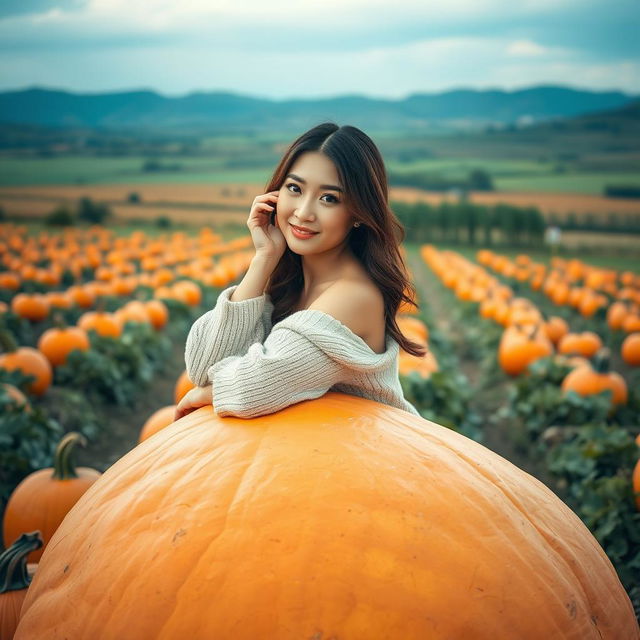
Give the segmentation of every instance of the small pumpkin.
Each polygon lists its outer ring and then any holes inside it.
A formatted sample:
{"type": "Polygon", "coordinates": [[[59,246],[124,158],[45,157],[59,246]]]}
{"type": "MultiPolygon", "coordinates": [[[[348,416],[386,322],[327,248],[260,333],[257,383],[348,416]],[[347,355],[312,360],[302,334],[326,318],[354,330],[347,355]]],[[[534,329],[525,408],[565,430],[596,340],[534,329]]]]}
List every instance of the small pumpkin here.
{"type": "Polygon", "coordinates": [[[558,352],[563,354],[572,355],[580,355],[587,358],[591,358],[603,345],[601,338],[595,332],[589,331],[578,333],[567,333],[561,338],[558,344],[558,352]]]}
{"type": "Polygon", "coordinates": [[[170,424],[174,423],[174,417],[177,404],[173,404],[161,408],[154,412],[145,422],[139,434],[139,443],[147,439],[170,424]]]}
{"type": "Polygon", "coordinates": [[[11,303],[11,308],[14,313],[33,322],[38,322],[44,320],[49,315],[50,309],[50,305],[47,297],[43,294],[37,294],[19,293],[12,298],[11,303]]]}
{"type": "Polygon", "coordinates": [[[186,370],[185,369],[176,382],[174,389],[174,400],[177,405],[183,397],[192,389],[196,386],[189,378],[186,370]]]}
{"type": "Polygon", "coordinates": [[[631,366],[640,366],[640,332],[636,332],[628,335],[624,340],[621,346],[621,356],[626,363],[631,366]]]}
{"type": "Polygon", "coordinates": [[[160,330],[167,325],[169,318],[169,310],[165,303],[158,299],[154,299],[144,302],[148,316],[152,325],[156,330],[160,330]]]}
{"type": "Polygon", "coordinates": [[[0,554],[0,640],[12,640],[19,621],[21,608],[31,580],[31,576],[27,567],[27,555],[43,546],[43,541],[39,530],[29,533],[24,533],[0,554]]]}
{"type": "Polygon", "coordinates": [[[610,357],[610,352],[608,348],[601,348],[594,357],[592,365],[579,366],[566,375],[561,385],[561,389],[565,392],[573,391],[583,396],[596,395],[608,390],[612,393],[611,401],[613,406],[626,404],[628,396],[627,386],[623,377],[618,373],[609,369],[610,357]]]}
{"type": "Polygon", "coordinates": [[[19,348],[9,332],[0,327],[0,344],[5,349],[5,353],[0,354],[0,368],[10,371],[19,370],[26,375],[31,375],[35,379],[28,385],[28,392],[38,396],[44,394],[50,386],[53,378],[53,371],[50,363],[46,357],[40,350],[24,346],[19,348]]]}
{"type": "Polygon", "coordinates": [[[100,336],[107,337],[117,338],[121,336],[123,331],[123,326],[121,321],[112,313],[105,311],[89,311],[80,316],[76,325],[86,332],[93,330],[100,336]]]}
{"type": "Polygon", "coordinates": [[[553,345],[540,325],[520,327],[516,324],[506,328],[502,335],[498,350],[498,361],[501,367],[508,375],[515,376],[522,374],[532,362],[544,357],[552,355],[554,351],[553,345]]]}
{"type": "Polygon", "coordinates": [[[559,342],[569,331],[569,326],[566,320],[559,316],[550,316],[544,326],[547,335],[553,344],[557,346],[559,342]]]}
{"type": "Polygon", "coordinates": [[[71,326],[65,327],[58,324],[59,325],[46,330],[40,337],[37,344],[38,348],[48,359],[52,366],[56,367],[65,364],[70,353],[75,350],[88,351],[90,348],[90,341],[87,332],[79,326],[71,326]]]}
{"type": "MultiPolygon", "coordinates": [[[[45,548],[53,534],[68,512],[78,499],[101,475],[99,471],[85,467],[75,467],[72,463],[71,457],[74,447],[78,444],[86,444],[85,438],[80,433],[70,432],[61,439],[54,454],[54,467],[35,471],[22,480],[12,493],[6,506],[3,523],[3,543],[7,545],[24,531],[41,530],[45,548]]],[[[44,549],[40,550],[29,553],[29,562],[38,561],[44,549]]]]}
{"type": "Polygon", "coordinates": [[[15,640],[64,638],[353,638],[470,638],[474,640],[570,638],[630,639],[639,637],[633,608],[609,559],[582,521],[545,485],[472,439],[412,414],[374,401],[330,391],[318,399],[297,403],[280,411],[250,419],[216,416],[211,405],[195,410],[124,455],[81,498],[53,536],[26,597],[15,640]]]}

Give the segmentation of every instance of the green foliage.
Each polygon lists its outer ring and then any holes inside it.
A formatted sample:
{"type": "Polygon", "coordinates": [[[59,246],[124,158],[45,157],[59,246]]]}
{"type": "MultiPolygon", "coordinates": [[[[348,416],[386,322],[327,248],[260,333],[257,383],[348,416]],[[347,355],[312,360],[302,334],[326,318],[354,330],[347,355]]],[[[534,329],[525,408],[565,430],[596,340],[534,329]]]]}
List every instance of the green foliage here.
{"type": "Polygon", "coordinates": [[[568,439],[549,450],[547,457],[550,470],[568,483],[569,491],[568,503],[594,535],[614,565],[622,582],[633,601],[636,613],[640,615],[640,514],[637,510],[632,487],[632,473],[640,452],[631,433],[624,428],[616,425],[586,424],[572,432],[568,439]]]}
{"type": "Polygon", "coordinates": [[[412,403],[424,418],[445,426],[461,433],[475,440],[481,441],[480,417],[468,407],[471,396],[468,381],[464,375],[450,371],[436,371],[427,379],[422,378],[417,372],[412,372],[406,376],[400,376],[400,381],[405,398],[412,403]]]}
{"type": "Polygon", "coordinates": [[[456,202],[441,201],[438,205],[433,206],[425,202],[410,203],[393,201],[390,205],[414,243],[431,242],[440,242],[469,244],[474,245],[480,238],[484,244],[492,244],[494,236],[504,244],[521,247],[541,244],[546,224],[540,211],[534,207],[520,208],[505,204],[498,204],[492,207],[477,205],[462,197],[456,202]]]}
{"type": "MultiPolygon", "coordinates": [[[[23,410],[0,385],[0,511],[1,513],[12,491],[22,479],[34,471],[51,465],[56,445],[64,430],[59,423],[49,417],[39,407],[33,407],[31,411],[23,410]]],[[[25,376],[20,371],[7,372],[0,369],[0,380],[22,389],[32,380],[32,376],[25,376]]]]}
{"type": "Polygon", "coordinates": [[[607,184],[604,188],[604,195],[607,197],[634,198],[640,198],[640,186],[629,184],[625,185],[619,184],[611,185],[607,184]]]}
{"type": "Polygon", "coordinates": [[[106,204],[102,203],[94,203],[92,199],[88,197],[84,197],[79,200],[77,215],[79,220],[94,224],[105,224],[106,221],[112,217],[112,212],[106,204]]]}
{"type": "Polygon", "coordinates": [[[149,387],[156,371],[161,370],[170,353],[171,343],[167,336],[157,332],[147,324],[137,323],[127,323],[121,337],[117,339],[100,336],[90,331],[91,347],[88,351],[75,351],[70,354],[65,365],[55,368],[55,383],[83,392],[90,401],[103,402],[114,402],[119,405],[132,405],[135,398],[142,390],[149,387]]]}
{"type": "Polygon", "coordinates": [[[155,220],[154,224],[159,228],[164,229],[171,228],[173,225],[172,219],[165,215],[161,215],[163,216],[158,216],[155,220]]]}
{"type": "Polygon", "coordinates": [[[44,223],[48,226],[57,226],[61,227],[66,226],[73,226],[75,223],[75,218],[73,213],[65,206],[58,206],[55,210],[45,217],[44,223]]]}
{"type": "Polygon", "coordinates": [[[502,413],[519,418],[525,426],[532,440],[536,439],[549,426],[578,425],[592,421],[597,422],[605,422],[610,409],[610,392],[605,392],[596,396],[583,397],[573,392],[564,394],[560,387],[563,380],[572,368],[559,362],[553,356],[537,360],[530,364],[526,372],[515,380],[509,392],[509,404],[502,413]]]}

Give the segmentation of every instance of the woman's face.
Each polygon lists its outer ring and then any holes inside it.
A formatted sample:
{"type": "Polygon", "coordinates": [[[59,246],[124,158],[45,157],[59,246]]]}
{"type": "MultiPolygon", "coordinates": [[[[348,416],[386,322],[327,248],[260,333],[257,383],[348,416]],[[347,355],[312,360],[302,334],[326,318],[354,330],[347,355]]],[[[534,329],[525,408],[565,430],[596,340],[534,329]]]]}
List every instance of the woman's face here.
{"type": "Polygon", "coordinates": [[[342,244],[353,224],[353,217],[348,211],[344,201],[344,185],[340,184],[337,171],[331,160],[321,152],[305,152],[299,156],[292,166],[279,192],[277,208],[278,226],[283,233],[290,249],[297,254],[313,254],[329,250],[342,244]],[[294,234],[293,226],[303,227],[315,232],[312,236],[302,238],[294,234]]]}

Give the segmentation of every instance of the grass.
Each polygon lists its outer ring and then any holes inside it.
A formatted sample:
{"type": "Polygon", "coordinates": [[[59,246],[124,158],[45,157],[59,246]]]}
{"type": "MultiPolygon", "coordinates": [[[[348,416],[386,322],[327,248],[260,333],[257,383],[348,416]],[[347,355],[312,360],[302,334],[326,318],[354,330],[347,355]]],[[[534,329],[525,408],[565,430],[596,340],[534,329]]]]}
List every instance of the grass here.
{"type": "MultiPolygon", "coordinates": [[[[261,165],[261,157],[254,158],[257,166],[228,167],[227,155],[212,151],[207,157],[165,156],[157,159],[164,165],[181,165],[180,170],[154,171],[143,171],[143,165],[150,158],[143,156],[109,157],[77,156],[50,158],[0,158],[0,186],[107,184],[145,183],[149,184],[168,183],[186,184],[201,183],[219,184],[224,183],[266,183],[275,167],[275,161],[261,165]]],[[[608,171],[581,173],[574,172],[556,173],[556,165],[548,161],[494,159],[473,156],[466,158],[425,159],[406,163],[387,161],[388,170],[396,173],[419,172],[438,174],[450,179],[467,177],[472,170],[482,168],[492,176],[496,189],[508,191],[536,191],[567,192],[602,195],[607,184],[628,184],[640,186],[640,178],[637,173],[608,171]]],[[[247,149],[246,158],[251,159],[252,153],[247,149]]]]}
{"type": "Polygon", "coordinates": [[[200,158],[173,158],[160,160],[163,164],[182,165],[182,170],[148,172],[141,170],[148,158],[140,157],[64,157],[52,159],[34,158],[0,158],[0,186],[43,185],[114,184],[133,183],[217,183],[265,183],[269,176],[269,170],[257,168],[225,168],[223,159],[214,157],[200,158]]]}
{"type": "Polygon", "coordinates": [[[622,172],[610,173],[600,172],[596,173],[540,175],[516,176],[498,177],[494,179],[494,186],[501,191],[536,191],[567,192],[597,195],[604,195],[604,189],[606,185],[624,184],[640,187],[640,176],[636,173],[626,173],[622,172]]]}

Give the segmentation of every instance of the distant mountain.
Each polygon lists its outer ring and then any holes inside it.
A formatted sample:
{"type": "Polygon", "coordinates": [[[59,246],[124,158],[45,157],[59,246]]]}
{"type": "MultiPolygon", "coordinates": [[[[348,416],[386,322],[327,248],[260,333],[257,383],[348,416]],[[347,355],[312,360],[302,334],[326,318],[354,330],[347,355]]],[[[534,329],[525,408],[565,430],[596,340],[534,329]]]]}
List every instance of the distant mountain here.
{"type": "Polygon", "coordinates": [[[0,123],[65,128],[97,128],[106,130],[187,131],[220,131],[301,130],[320,121],[330,119],[340,124],[349,123],[369,130],[400,129],[479,128],[491,124],[500,125],[528,123],[575,116],[590,112],[623,107],[637,97],[617,91],[603,92],[580,90],[556,86],[541,86],[515,91],[489,90],[456,90],[430,94],[415,94],[401,100],[374,99],[361,96],[343,96],[329,99],[267,100],[225,92],[196,92],[182,97],[170,98],[151,91],[92,94],[81,94],[41,88],[0,92],[0,123]]]}

